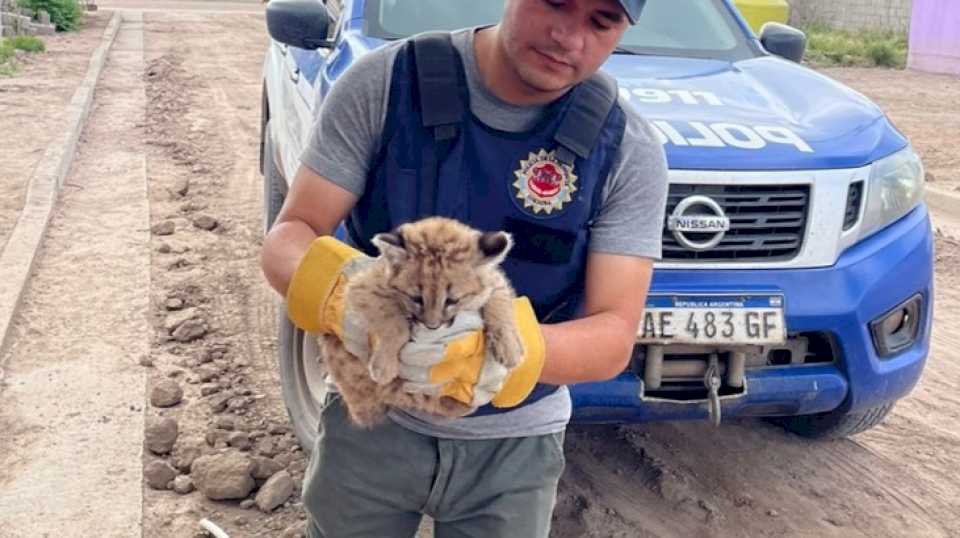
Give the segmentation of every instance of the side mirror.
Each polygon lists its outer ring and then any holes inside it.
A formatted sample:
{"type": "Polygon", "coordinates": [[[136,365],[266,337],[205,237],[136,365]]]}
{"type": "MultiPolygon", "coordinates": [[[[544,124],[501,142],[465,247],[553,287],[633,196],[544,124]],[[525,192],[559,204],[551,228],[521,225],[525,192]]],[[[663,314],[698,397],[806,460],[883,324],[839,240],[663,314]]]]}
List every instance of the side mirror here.
{"type": "Polygon", "coordinates": [[[266,6],[266,19],[268,32],[273,39],[281,43],[302,49],[313,50],[319,48],[327,48],[332,45],[327,38],[331,17],[323,4],[318,0],[271,0],[266,6]]]}
{"type": "Polygon", "coordinates": [[[773,54],[798,63],[802,60],[805,51],[806,43],[806,37],[803,32],[790,26],[774,22],[767,22],[762,26],[761,31],[760,41],[764,49],[773,54]]]}

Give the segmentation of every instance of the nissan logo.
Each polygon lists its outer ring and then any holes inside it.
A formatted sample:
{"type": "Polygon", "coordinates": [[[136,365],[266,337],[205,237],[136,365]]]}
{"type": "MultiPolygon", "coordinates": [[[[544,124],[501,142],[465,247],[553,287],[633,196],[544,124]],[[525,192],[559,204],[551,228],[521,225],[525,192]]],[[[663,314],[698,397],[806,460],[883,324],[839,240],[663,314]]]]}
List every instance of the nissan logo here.
{"type": "Polygon", "coordinates": [[[706,251],[719,244],[730,227],[730,219],[725,215],[721,206],[714,200],[706,196],[694,195],[681,200],[668,219],[668,228],[681,246],[694,251],[706,251]],[[695,241],[687,237],[684,233],[713,234],[710,238],[704,241],[695,241]]]}

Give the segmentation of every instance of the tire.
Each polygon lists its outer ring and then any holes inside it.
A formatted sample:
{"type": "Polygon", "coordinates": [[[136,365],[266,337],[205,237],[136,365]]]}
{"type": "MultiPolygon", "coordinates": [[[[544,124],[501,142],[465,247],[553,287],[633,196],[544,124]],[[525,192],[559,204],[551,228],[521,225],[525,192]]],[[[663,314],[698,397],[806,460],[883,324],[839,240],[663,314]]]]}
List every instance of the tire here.
{"type": "Polygon", "coordinates": [[[269,231],[281,209],[285,198],[285,180],[276,165],[274,158],[274,145],[271,138],[268,134],[269,130],[265,128],[262,142],[264,149],[263,177],[264,197],[264,213],[263,230],[264,236],[269,231]]]}
{"type": "Polygon", "coordinates": [[[309,336],[290,322],[286,314],[286,302],[281,302],[278,307],[279,345],[279,367],[283,399],[296,436],[304,452],[309,455],[314,448],[317,438],[320,414],[329,396],[325,383],[326,371],[318,359],[319,348],[314,337],[309,336]]]}
{"type": "Polygon", "coordinates": [[[843,412],[835,411],[819,414],[780,418],[776,421],[787,430],[803,437],[818,440],[829,440],[840,439],[863,432],[880,424],[894,407],[894,401],[856,412],[843,412]]]}

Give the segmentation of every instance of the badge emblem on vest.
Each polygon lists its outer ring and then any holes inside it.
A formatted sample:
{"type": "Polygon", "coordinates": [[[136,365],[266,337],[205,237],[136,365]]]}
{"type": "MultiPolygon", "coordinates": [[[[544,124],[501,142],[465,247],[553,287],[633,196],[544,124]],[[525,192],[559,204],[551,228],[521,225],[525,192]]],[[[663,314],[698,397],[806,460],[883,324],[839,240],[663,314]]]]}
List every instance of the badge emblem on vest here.
{"type": "Polygon", "coordinates": [[[572,201],[572,194],[577,191],[576,182],[577,178],[572,166],[566,165],[558,161],[553,150],[549,151],[542,149],[535,153],[530,153],[529,158],[520,162],[520,168],[515,171],[516,180],[513,184],[516,198],[522,201],[524,210],[531,211],[535,215],[545,214],[550,215],[563,209],[564,205],[572,201]]]}

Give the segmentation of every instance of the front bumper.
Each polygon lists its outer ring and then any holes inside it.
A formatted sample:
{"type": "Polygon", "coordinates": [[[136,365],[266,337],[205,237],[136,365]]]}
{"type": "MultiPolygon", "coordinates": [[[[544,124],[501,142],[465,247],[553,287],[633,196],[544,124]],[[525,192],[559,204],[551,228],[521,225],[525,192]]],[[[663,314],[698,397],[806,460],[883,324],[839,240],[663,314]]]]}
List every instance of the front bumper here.
{"type": "MultiPolygon", "coordinates": [[[[683,293],[776,292],[784,293],[788,333],[825,332],[832,335],[838,352],[832,363],[805,365],[747,368],[744,393],[721,398],[722,417],[806,415],[834,410],[858,411],[903,397],[914,387],[921,374],[928,353],[933,306],[933,240],[927,207],[923,204],[902,219],[846,251],[834,266],[824,268],[781,270],[691,270],[657,269],[650,291],[683,293]],[[923,296],[922,319],[916,343],[900,353],[887,359],[878,358],[868,323],[919,292],[923,296]]],[[[699,419],[709,417],[706,401],[678,401],[641,397],[641,382],[635,374],[626,371],[610,381],[570,385],[574,423],[618,422],[699,419]]]]}

